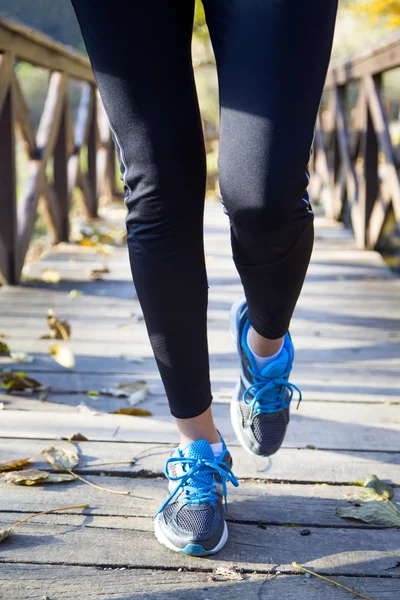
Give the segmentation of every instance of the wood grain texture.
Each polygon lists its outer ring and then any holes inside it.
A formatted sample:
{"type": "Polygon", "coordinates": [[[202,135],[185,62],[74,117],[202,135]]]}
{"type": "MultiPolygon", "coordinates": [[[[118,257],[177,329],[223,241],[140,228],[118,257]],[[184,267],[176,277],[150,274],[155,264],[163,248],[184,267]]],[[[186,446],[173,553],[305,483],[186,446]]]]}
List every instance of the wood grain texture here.
{"type": "MultiPolygon", "coordinates": [[[[275,456],[268,458],[251,456],[239,446],[232,445],[231,449],[234,465],[234,472],[238,478],[274,481],[351,484],[356,481],[362,481],[371,473],[378,474],[381,479],[387,479],[400,485],[400,453],[345,451],[330,451],[303,449],[281,449],[275,456]]],[[[128,443],[108,442],[79,442],[77,446],[81,457],[78,472],[87,473],[109,473],[154,476],[163,476],[165,463],[175,444],[128,443]],[[101,463],[128,461],[135,459],[134,466],[117,464],[104,467],[101,463]]],[[[50,440],[10,439],[2,439],[0,456],[2,461],[25,456],[37,456],[39,468],[48,468],[47,463],[40,461],[40,451],[49,445],[50,440]]]]}
{"type": "MultiPolygon", "coordinates": [[[[95,476],[88,475],[88,480],[97,485],[117,491],[129,491],[131,495],[118,495],[102,492],[79,481],[66,484],[39,485],[33,488],[0,483],[0,511],[6,506],[8,511],[30,513],[48,510],[58,505],[79,505],[85,502],[91,506],[90,515],[152,518],[167,495],[167,480],[162,477],[155,478],[95,476]]],[[[239,488],[228,487],[228,520],[275,524],[296,524],[306,526],[347,527],[368,527],[365,523],[343,520],[335,515],[336,506],[346,506],[346,495],[358,493],[360,487],[330,485],[257,483],[241,481],[239,488]]],[[[396,488],[393,501],[400,500],[400,490],[396,488]]],[[[104,465],[103,468],[106,474],[108,467],[104,465]]]]}
{"type": "MultiPolygon", "coordinates": [[[[195,569],[214,568],[222,562],[234,562],[238,567],[251,570],[268,571],[274,567],[284,574],[293,572],[292,561],[296,561],[313,570],[338,575],[386,575],[388,570],[393,570],[392,575],[400,571],[398,565],[399,557],[398,532],[389,530],[337,529],[310,528],[310,536],[301,536],[301,527],[267,526],[266,530],[257,526],[233,523],[229,524],[229,540],[224,549],[217,555],[206,559],[187,556],[165,550],[156,540],[153,533],[153,522],[149,519],[111,517],[92,517],[88,508],[88,515],[45,515],[27,523],[0,547],[0,562],[42,564],[73,565],[150,568],[190,568],[195,569]]],[[[18,520],[19,514],[1,513],[1,523],[7,526],[18,520]]]]}
{"type": "MultiPolygon", "coordinates": [[[[2,590],[7,600],[20,600],[22,594],[25,600],[42,600],[46,596],[59,600],[78,598],[83,597],[87,600],[97,600],[101,598],[120,600],[136,599],[169,600],[236,600],[241,597],[250,600],[270,600],[274,598],[285,598],[285,600],[347,600],[352,597],[348,592],[318,579],[287,575],[264,575],[244,574],[244,581],[231,581],[214,573],[165,571],[150,571],[146,569],[98,569],[90,567],[47,566],[37,565],[2,565],[2,590]]],[[[355,578],[339,576],[333,578],[346,587],[353,588],[375,600],[394,600],[399,590],[399,580],[380,578],[355,578]]],[[[220,566],[233,567],[228,563],[224,563],[220,566]]]]}

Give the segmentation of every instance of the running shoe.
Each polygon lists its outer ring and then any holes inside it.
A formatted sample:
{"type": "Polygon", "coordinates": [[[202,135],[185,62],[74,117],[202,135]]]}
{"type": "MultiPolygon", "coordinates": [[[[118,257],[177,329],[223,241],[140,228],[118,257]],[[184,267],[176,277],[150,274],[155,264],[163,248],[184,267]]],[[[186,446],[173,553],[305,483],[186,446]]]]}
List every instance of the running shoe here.
{"type": "Polygon", "coordinates": [[[228,538],[228,531],[224,516],[224,506],[227,507],[227,480],[237,487],[239,483],[231,471],[232,459],[221,437],[223,448],[221,455],[216,459],[211,445],[205,440],[194,441],[182,449],[176,448],[165,465],[165,474],[169,481],[170,494],[155,516],[155,535],[158,541],[173,551],[195,556],[204,556],[217,553],[224,547],[228,538]]]}
{"type": "Polygon", "coordinates": [[[302,398],[299,388],[288,381],[292,366],[294,350],[289,332],[285,334],[283,347],[277,358],[268,364],[260,371],[257,367],[252,353],[247,344],[247,336],[250,325],[248,318],[247,304],[245,298],[241,298],[232,305],[230,322],[232,334],[236,342],[241,364],[240,379],[235,389],[231,405],[231,418],[233,427],[239,441],[245,450],[254,455],[269,456],[277,452],[283,442],[289,421],[290,404],[295,390],[299,393],[298,407],[302,398]]]}

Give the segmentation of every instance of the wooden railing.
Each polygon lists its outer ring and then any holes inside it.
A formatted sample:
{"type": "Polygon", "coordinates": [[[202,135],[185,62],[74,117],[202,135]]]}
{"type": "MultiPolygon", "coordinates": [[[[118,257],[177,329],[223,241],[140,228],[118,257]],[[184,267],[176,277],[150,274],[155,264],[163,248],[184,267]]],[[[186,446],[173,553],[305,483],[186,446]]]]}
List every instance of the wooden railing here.
{"type": "Polygon", "coordinates": [[[19,281],[27,250],[33,234],[39,199],[43,200],[54,241],[67,241],[69,237],[69,214],[73,191],[79,189],[85,211],[91,216],[96,216],[100,197],[112,197],[117,194],[115,187],[115,153],[110,130],[96,87],[89,61],[82,55],[69,49],[30,29],[0,20],[0,279],[13,285],[19,281]],[[33,126],[30,112],[15,73],[15,66],[19,59],[49,71],[49,85],[43,112],[36,132],[33,126]],[[16,154],[16,144],[22,148],[29,162],[29,175],[17,201],[16,154]],[[81,81],[83,88],[76,123],[72,124],[71,111],[67,88],[69,78],[81,81]]]}
{"type": "Polygon", "coordinates": [[[311,196],[323,198],[326,215],[338,219],[344,219],[348,214],[358,247],[363,248],[375,248],[380,245],[383,230],[389,213],[393,221],[400,225],[400,201],[399,160],[392,144],[382,91],[382,77],[385,72],[400,66],[400,36],[389,43],[341,64],[332,64],[326,79],[324,99],[317,119],[313,156],[311,162],[311,196]],[[350,113],[349,100],[349,87],[353,93],[358,93],[354,109],[350,113]]]}

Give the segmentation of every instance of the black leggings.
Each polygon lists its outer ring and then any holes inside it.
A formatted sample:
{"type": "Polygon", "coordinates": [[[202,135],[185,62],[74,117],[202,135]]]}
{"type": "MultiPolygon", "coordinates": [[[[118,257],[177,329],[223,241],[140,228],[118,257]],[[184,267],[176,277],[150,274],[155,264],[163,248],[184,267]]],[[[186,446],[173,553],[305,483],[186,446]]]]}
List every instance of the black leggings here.
{"type": "MultiPolygon", "coordinates": [[[[203,217],[206,173],[205,150],[191,60],[191,46],[194,0],[72,0],[117,146],[126,195],[129,256],[134,281],[152,345],[173,415],[182,419],[198,416],[211,404],[206,322],[208,288],[203,249],[203,217]]],[[[338,0],[203,0],[217,64],[221,106],[219,172],[222,198],[230,219],[233,256],[246,293],[250,322],[257,332],[268,338],[280,338],[286,332],[306,274],[313,243],[313,215],[307,192],[309,159],[315,121],[330,55],[338,0]]]]}

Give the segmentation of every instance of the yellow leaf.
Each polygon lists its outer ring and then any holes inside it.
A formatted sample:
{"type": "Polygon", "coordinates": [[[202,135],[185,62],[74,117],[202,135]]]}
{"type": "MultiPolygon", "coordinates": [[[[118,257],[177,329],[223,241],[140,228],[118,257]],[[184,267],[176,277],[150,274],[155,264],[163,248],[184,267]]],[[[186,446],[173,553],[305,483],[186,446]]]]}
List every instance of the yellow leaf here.
{"type": "Polygon", "coordinates": [[[0,463],[0,471],[12,471],[23,468],[25,466],[32,460],[32,456],[28,458],[19,458],[6,461],[0,463]]]}
{"type": "Polygon", "coordinates": [[[89,390],[87,393],[88,396],[99,396],[100,394],[100,392],[96,390],[89,390]]]}
{"type": "Polygon", "coordinates": [[[18,485],[34,485],[43,481],[49,477],[47,472],[35,469],[29,469],[27,470],[17,471],[13,471],[9,472],[4,475],[3,479],[6,483],[10,483],[18,485]]]}
{"type": "Polygon", "coordinates": [[[59,283],[61,277],[58,271],[54,270],[55,269],[48,268],[43,271],[41,276],[42,280],[48,283],[59,283]]]}
{"type": "Polygon", "coordinates": [[[28,389],[33,389],[42,387],[40,383],[34,379],[29,377],[23,372],[17,372],[7,371],[0,373],[1,386],[9,392],[16,391],[22,391],[28,389]]]}
{"type": "Polygon", "coordinates": [[[41,451],[41,454],[43,454],[49,463],[53,466],[60,469],[70,470],[77,466],[79,462],[79,458],[77,453],[72,445],[67,447],[53,446],[48,447],[41,451]]]}
{"type": "Polygon", "coordinates": [[[72,352],[68,346],[64,346],[60,344],[53,344],[49,349],[50,354],[55,361],[62,366],[66,368],[72,368],[75,364],[75,360],[74,356],[72,352]]]}
{"type": "Polygon", "coordinates": [[[83,292],[73,289],[75,290],[71,290],[68,295],[71,299],[73,299],[82,295],[83,293],[83,292]]]}
{"type": "Polygon", "coordinates": [[[114,410],[112,414],[119,414],[131,416],[151,416],[152,414],[150,411],[137,408],[122,408],[120,409],[115,411],[114,410]]]}
{"type": "Polygon", "coordinates": [[[10,350],[6,343],[2,342],[0,342],[0,355],[10,355],[10,350]]]}

